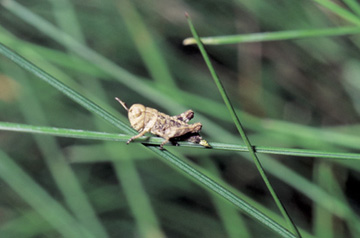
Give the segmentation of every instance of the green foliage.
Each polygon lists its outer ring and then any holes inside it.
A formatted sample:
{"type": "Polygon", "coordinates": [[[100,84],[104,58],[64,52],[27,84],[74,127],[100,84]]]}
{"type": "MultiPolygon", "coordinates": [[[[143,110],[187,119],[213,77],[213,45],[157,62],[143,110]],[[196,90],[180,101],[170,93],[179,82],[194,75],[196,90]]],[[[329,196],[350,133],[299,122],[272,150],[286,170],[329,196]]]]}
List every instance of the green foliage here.
{"type": "MultiPolygon", "coordinates": [[[[356,35],[359,31],[359,4],[352,0],[344,0],[344,7],[325,0],[303,2],[284,0],[276,4],[260,0],[223,2],[215,1],[159,1],[143,2],[123,0],[116,3],[108,1],[28,1],[23,5],[11,0],[0,0],[0,106],[1,110],[0,135],[0,176],[2,197],[0,201],[3,216],[0,225],[0,237],[279,237],[294,237],[284,219],[293,220],[302,237],[355,237],[360,235],[359,217],[352,207],[357,206],[354,191],[357,187],[359,146],[357,66],[359,62],[359,45],[356,35]],[[187,142],[179,142],[179,148],[168,144],[163,152],[157,148],[163,139],[145,136],[127,146],[125,142],[136,133],[129,125],[123,109],[113,98],[117,96],[129,104],[139,103],[176,115],[191,107],[195,112],[194,120],[203,123],[202,135],[213,146],[209,150],[187,142]],[[213,75],[218,74],[222,80],[213,84],[199,52],[191,46],[184,47],[179,44],[191,34],[184,15],[185,10],[190,13],[199,34],[204,44],[212,44],[206,50],[213,75]],[[272,196],[280,209],[284,203],[289,215],[278,216],[272,196]],[[253,158],[267,186],[253,165],[253,158]],[[240,131],[245,143],[235,131],[240,131]],[[225,96],[225,106],[220,98],[225,96]]],[[[194,44],[194,39],[188,38],[183,43],[194,44]]]]}

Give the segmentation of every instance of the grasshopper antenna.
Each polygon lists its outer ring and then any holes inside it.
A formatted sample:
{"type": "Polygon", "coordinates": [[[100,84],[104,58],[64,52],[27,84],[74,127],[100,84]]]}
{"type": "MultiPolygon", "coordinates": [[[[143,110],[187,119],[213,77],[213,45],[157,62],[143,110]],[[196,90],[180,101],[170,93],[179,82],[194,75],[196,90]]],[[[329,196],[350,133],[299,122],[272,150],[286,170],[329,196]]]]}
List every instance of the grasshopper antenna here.
{"type": "Polygon", "coordinates": [[[128,109],[125,103],[118,98],[116,96],[115,98],[128,112],[128,109]]]}

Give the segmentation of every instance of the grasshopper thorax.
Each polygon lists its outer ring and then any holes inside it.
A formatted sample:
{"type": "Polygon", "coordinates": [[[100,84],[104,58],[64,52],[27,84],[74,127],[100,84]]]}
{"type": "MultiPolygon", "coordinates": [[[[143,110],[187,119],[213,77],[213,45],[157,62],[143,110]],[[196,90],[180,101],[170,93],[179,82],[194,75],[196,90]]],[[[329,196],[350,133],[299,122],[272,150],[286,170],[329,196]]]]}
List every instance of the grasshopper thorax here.
{"type": "Polygon", "coordinates": [[[143,129],[145,125],[145,112],[146,108],[144,105],[140,104],[133,104],[128,111],[128,117],[132,127],[136,130],[139,131],[143,129]]]}

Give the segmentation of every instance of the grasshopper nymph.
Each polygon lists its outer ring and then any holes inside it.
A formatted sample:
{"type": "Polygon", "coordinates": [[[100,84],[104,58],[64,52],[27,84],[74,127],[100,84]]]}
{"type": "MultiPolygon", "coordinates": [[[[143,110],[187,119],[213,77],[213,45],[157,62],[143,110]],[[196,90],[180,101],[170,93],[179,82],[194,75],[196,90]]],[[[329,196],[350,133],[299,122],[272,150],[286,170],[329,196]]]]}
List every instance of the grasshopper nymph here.
{"type": "Polygon", "coordinates": [[[192,142],[197,143],[205,147],[210,147],[207,141],[203,139],[199,134],[202,127],[201,123],[188,124],[188,121],[192,119],[195,113],[191,110],[188,110],[180,115],[174,116],[170,116],[160,112],[154,108],[146,107],[141,104],[134,104],[128,109],[124,102],[117,98],[115,98],[128,112],[128,116],[130,123],[133,128],[139,132],[139,134],[134,136],[127,141],[127,144],[136,139],[142,136],[148,132],[159,136],[165,139],[160,146],[161,150],[163,147],[170,139],[180,137],[184,137],[188,141],[192,142]]]}

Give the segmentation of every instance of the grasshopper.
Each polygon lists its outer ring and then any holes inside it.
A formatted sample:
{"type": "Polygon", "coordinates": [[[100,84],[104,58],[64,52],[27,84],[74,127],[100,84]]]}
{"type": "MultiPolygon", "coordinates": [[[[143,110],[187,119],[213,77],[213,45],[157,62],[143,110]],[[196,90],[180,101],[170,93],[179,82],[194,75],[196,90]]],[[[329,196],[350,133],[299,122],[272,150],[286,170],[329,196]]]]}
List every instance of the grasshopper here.
{"type": "Polygon", "coordinates": [[[141,104],[133,104],[129,109],[123,101],[116,97],[115,99],[128,111],[128,118],[132,127],[140,133],[127,140],[127,145],[132,141],[144,135],[148,132],[159,136],[165,139],[160,145],[160,149],[173,138],[183,139],[195,143],[197,143],[205,147],[210,147],[207,141],[202,138],[199,133],[202,127],[201,123],[188,124],[189,120],[193,119],[194,113],[192,110],[187,110],[187,111],[176,116],[170,116],[160,112],[154,108],[146,107],[141,104]]]}

